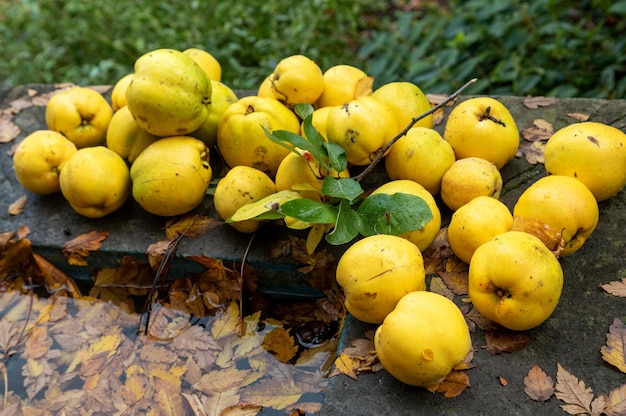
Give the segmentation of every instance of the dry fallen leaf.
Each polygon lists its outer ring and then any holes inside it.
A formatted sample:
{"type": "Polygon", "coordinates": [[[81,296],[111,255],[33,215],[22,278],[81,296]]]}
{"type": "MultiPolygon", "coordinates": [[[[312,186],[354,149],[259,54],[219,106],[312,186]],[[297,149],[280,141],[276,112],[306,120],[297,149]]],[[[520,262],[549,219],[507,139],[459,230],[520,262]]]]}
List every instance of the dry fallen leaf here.
{"type": "Polygon", "coordinates": [[[525,141],[520,144],[517,152],[516,153],[516,157],[524,156],[527,162],[532,165],[541,164],[545,162],[544,156],[546,143],[545,141],[537,141],[533,142],[525,141]]]}
{"type": "Polygon", "coordinates": [[[554,393],[554,380],[544,372],[536,363],[529,371],[529,372],[524,378],[524,391],[529,398],[536,401],[547,401],[554,393]]]}
{"type": "MultiPolygon", "coordinates": [[[[431,105],[438,105],[445,101],[445,100],[449,98],[447,94],[432,94],[430,93],[425,95],[431,105]]],[[[451,106],[455,104],[456,100],[456,99],[449,102],[445,105],[447,106],[451,106]]]]}
{"type": "Polygon", "coordinates": [[[467,387],[470,387],[470,383],[468,375],[465,371],[451,371],[442,382],[435,386],[427,387],[428,390],[435,392],[444,393],[444,398],[452,398],[456,397],[462,393],[467,387]]]}
{"type": "Polygon", "coordinates": [[[466,304],[462,305],[460,309],[464,316],[468,325],[470,331],[474,332],[476,326],[485,331],[493,331],[496,327],[495,323],[485,317],[471,304],[466,304]]]}
{"type": "Polygon", "coordinates": [[[280,362],[287,363],[294,358],[298,350],[298,345],[297,345],[294,337],[283,327],[279,327],[274,329],[265,336],[262,345],[268,351],[280,362]]]}
{"type": "Polygon", "coordinates": [[[536,340],[532,337],[522,332],[519,332],[501,329],[502,330],[490,331],[485,334],[487,344],[484,348],[493,355],[503,352],[514,352],[522,349],[536,340]]]}
{"type": "Polygon", "coordinates": [[[534,235],[540,239],[552,252],[557,258],[565,247],[565,243],[560,232],[551,228],[548,224],[534,218],[521,217],[516,215],[511,230],[514,231],[523,231],[534,235]]]}
{"type": "Polygon", "coordinates": [[[523,100],[523,103],[527,108],[532,109],[536,109],[540,107],[545,107],[557,103],[559,99],[555,97],[550,97],[538,96],[534,97],[528,96],[523,100]]]}
{"type": "Polygon", "coordinates": [[[80,266],[87,266],[88,262],[83,258],[89,256],[90,252],[98,250],[101,246],[103,241],[109,234],[109,232],[90,231],[90,232],[81,235],[65,243],[63,247],[63,252],[67,259],[69,264],[80,266]]]}
{"type": "Polygon", "coordinates": [[[621,416],[626,415],[626,383],[620,387],[612,391],[607,395],[602,395],[605,403],[604,413],[608,416],[621,416]]]}
{"type": "Polygon", "coordinates": [[[438,271],[437,273],[441,278],[447,287],[456,295],[463,296],[469,294],[468,271],[438,271]]]}
{"type": "Polygon", "coordinates": [[[18,215],[22,212],[26,205],[27,199],[27,195],[25,194],[9,205],[8,210],[8,214],[14,216],[18,215]]]}
{"type": "Polygon", "coordinates": [[[569,414],[574,415],[583,414],[600,415],[604,409],[605,405],[602,395],[594,400],[594,395],[592,389],[587,387],[583,381],[578,379],[566,370],[557,362],[557,381],[555,387],[555,396],[566,404],[560,405],[563,410],[569,414]]]}
{"type": "Polygon", "coordinates": [[[604,290],[610,294],[620,297],[626,297],[626,278],[623,278],[619,281],[612,281],[606,284],[600,285],[604,290]]]}
{"type": "Polygon", "coordinates": [[[21,132],[20,128],[12,122],[12,121],[5,117],[0,117],[0,143],[8,143],[14,140],[18,137],[21,132]]]}
{"type": "Polygon", "coordinates": [[[602,358],[610,364],[618,368],[622,372],[626,373],[626,326],[619,318],[615,318],[606,336],[607,340],[606,344],[601,347],[602,358]]]}
{"type": "Polygon", "coordinates": [[[509,384],[508,383],[506,379],[504,377],[500,376],[498,378],[501,385],[505,387],[509,384]]]}
{"type": "Polygon", "coordinates": [[[533,142],[538,141],[546,141],[553,135],[554,131],[552,124],[544,119],[535,119],[532,126],[522,130],[522,134],[523,138],[527,141],[533,142]]]}
{"type": "Polygon", "coordinates": [[[373,341],[374,331],[369,330],[364,333],[365,338],[360,338],[351,340],[350,345],[341,352],[335,361],[335,367],[333,371],[328,377],[332,377],[341,374],[347,375],[351,378],[356,380],[358,375],[365,372],[376,372],[381,370],[382,366],[378,359],[373,341]]]}
{"type": "Polygon", "coordinates": [[[448,287],[440,277],[432,277],[429,287],[429,291],[439,294],[449,299],[454,299],[455,295],[448,287]]]}
{"type": "Polygon", "coordinates": [[[588,114],[578,113],[569,113],[566,115],[578,121],[583,122],[589,120],[590,116],[588,114]]]}
{"type": "Polygon", "coordinates": [[[169,240],[173,240],[181,235],[192,238],[198,237],[205,233],[209,230],[223,224],[223,221],[211,217],[194,214],[188,214],[178,218],[169,218],[166,222],[166,238],[169,240]]]}

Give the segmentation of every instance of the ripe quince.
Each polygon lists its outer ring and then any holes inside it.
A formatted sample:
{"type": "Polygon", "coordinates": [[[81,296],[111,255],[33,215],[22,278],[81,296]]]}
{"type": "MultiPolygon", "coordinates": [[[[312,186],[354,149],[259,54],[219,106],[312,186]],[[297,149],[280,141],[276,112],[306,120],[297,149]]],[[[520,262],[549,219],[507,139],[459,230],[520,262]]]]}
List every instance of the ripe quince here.
{"type": "Polygon", "coordinates": [[[134,66],[134,75],[126,91],[127,105],[140,127],[153,134],[161,137],[185,135],[199,128],[210,113],[211,107],[212,85],[207,75],[194,60],[182,52],[171,49],[159,49],[146,53],[137,59],[134,66]]]}

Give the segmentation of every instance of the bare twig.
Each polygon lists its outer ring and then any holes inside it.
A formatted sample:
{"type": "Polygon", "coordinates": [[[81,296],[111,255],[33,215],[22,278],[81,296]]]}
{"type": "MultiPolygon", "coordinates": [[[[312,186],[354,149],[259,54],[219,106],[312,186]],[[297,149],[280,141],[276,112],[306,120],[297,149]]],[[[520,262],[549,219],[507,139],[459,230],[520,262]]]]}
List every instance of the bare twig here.
{"type": "Polygon", "coordinates": [[[467,82],[451,95],[446,98],[446,99],[429,110],[413,118],[409,124],[389,142],[383,147],[378,150],[376,156],[364,170],[356,176],[353,179],[359,182],[369,173],[384,156],[387,151],[401,138],[406,135],[409,130],[419,121],[429,115],[434,113],[448,103],[454,100],[468,87],[477,81],[477,78],[473,78],[467,82]]]}

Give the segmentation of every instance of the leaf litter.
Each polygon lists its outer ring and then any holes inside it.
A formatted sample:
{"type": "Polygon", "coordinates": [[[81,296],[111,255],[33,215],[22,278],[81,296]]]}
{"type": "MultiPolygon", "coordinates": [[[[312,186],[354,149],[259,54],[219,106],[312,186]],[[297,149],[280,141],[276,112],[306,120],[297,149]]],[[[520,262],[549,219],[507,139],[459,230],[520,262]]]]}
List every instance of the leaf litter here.
{"type": "MultiPolygon", "coordinates": [[[[276,308],[281,319],[269,318],[266,311],[243,311],[242,292],[256,290],[256,276],[251,267],[227,266],[220,260],[202,256],[192,258],[206,269],[202,272],[174,280],[164,279],[157,288],[153,288],[154,269],[151,264],[128,256],[122,258],[118,268],[101,269],[94,272],[94,284],[87,295],[82,295],[72,278],[32,251],[26,228],[16,232],[0,234],[0,362],[4,388],[0,392],[1,409],[18,413],[36,413],[43,409],[58,414],[73,414],[87,411],[108,414],[151,414],[254,415],[267,407],[290,414],[315,414],[321,407],[321,401],[310,399],[324,391],[336,343],[337,325],[325,333],[326,340],[304,347],[299,341],[298,330],[303,322],[328,325],[341,319],[342,306],[332,304],[342,299],[295,303],[276,308]],[[146,336],[140,329],[142,316],[137,313],[140,298],[147,296],[152,289],[157,291],[146,336]],[[44,288],[53,295],[39,295],[38,287],[44,288]],[[240,270],[245,270],[247,283],[243,281],[240,270]]],[[[82,257],[99,248],[106,235],[89,233],[78,237],[65,251],[82,257]]],[[[316,263],[328,267],[329,262],[320,256],[308,264],[313,275],[316,263]]]]}

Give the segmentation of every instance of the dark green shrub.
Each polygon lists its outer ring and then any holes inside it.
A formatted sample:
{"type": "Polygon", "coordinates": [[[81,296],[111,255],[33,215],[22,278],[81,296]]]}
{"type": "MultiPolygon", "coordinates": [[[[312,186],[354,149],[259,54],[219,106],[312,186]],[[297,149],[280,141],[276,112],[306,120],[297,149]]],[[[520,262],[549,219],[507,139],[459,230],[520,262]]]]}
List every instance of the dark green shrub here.
{"type": "Polygon", "coordinates": [[[574,96],[585,97],[626,98],[626,16],[626,1],[585,1],[581,2],[548,0],[495,2],[487,0],[466,1],[451,1],[449,8],[433,8],[411,12],[397,12],[387,28],[372,31],[359,53],[367,71],[376,76],[379,84],[395,80],[406,80],[416,83],[425,91],[437,93],[450,93],[472,77],[480,80],[467,92],[477,94],[574,96]]]}
{"type": "Polygon", "coordinates": [[[293,2],[289,0],[252,1],[238,0],[225,1],[199,0],[184,2],[141,0],[129,2],[82,0],[34,0],[0,1],[0,82],[14,85],[32,83],[74,82],[80,84],[111,84],[130,71],[136,58],[149,50],[166,47],[180,49],[198,47],[210,51],[223,65],[223,79],[229,86],[239,89],[254,89],[269,74],[280,59],[291,54],[302,53],[314,59],[324,68],[337,63],[357,64],[356,57],[358,33],[367,27],[368,21],[364,17],[381,9],[385,5],[375,0],[360,0],[348,2],[340,0],[314,0],[307,2],[293,2]]]}

